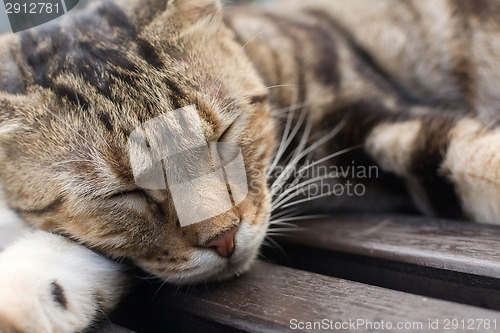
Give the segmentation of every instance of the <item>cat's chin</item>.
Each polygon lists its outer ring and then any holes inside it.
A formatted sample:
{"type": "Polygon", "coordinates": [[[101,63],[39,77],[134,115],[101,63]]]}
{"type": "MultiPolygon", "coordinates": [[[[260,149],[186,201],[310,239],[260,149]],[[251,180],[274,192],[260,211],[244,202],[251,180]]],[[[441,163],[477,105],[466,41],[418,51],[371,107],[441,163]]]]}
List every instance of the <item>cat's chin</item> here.
{"type": "Polygon", "coordinates": [[[230,260],[225,260],[226,262],[212,268],[210,272],[206,272],[205,270],[195,271],[173,276],[164,277],[163,280],[176,285],[193,285],[197,284],[224,281],[240,275],[247,271],[251,266],[257,256],[258,251],[255,251],[253,255],[245,257],[243,261],[233,262],[230,260]]]}
{"type": "Polygon", "coordinates": [[[235,250],[233,255],[229,259],[222,258],[210,249],[199,248],[191,254],[190,262],[193,268],[188,267],[182,273],[172,274],[153,273],[166,282],[178,285],[191,285],[201,283],[220,281],[230,279],[243,273],[249,269],[255,260],[258,254],[260,246],[266,234],[268,224],[264,222],[253,225],[244,220],[240,225],[238,231],[235,236],[235,250]]]}

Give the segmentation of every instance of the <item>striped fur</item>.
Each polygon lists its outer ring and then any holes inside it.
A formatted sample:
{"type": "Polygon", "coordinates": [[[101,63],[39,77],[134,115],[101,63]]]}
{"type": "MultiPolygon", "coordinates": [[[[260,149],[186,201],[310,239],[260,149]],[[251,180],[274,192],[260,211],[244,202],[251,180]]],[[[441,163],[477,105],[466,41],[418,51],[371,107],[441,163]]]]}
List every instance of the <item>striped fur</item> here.
{"type": "MultiPolygon", "coordinates": [[[[16,63],[24,84],[19,95],[3,94],[2,116],[8,118],[4,124],[15,123],[18,127],[8,133],[8,140],[4,142],[1,177],[9,206],[32,226],[62,234],[115,258],[126,256],[146,270],[171,281],[186,283],[232,275],[246,268],[253,259],[267,227],[270,205],[264,172],[274,143],[274,130],[267,101],[260,99],[265,90],[256,72],[222,23],[220,8],[216,1],[183,1],[158,11],[141,13],[149,17],[130,17],[115,3],[102,3],[79,15],[66,17],[59,23],[4,38],[12,54],[26,61],[16,63]],[[127,146],[128,135],[141,124],[161,114],[189,105],[196,105],[207,142],[222,140],[240,145],[248,169],[257,171],[247,175],[253,186],[246,201],[223,216],[181,228],[178,224],[174,205],[167,190],[142,190],[136,186],[132,175],[127,146]],[[247,223],[255,227],[254,235],[243,236],[230,269],[214,252],[213,269],[200,263],[206,255],[210,260],[213,250],[202,248],[210,239],[240,223],[247,223]],[[238,70],[248,73],[243,77],[225,74],[228,58],[233,59],[238,70]],[[149,21],[144,27],[134,24],[136,19],[149,21]]],[[[17,71],[15,67],[10,64],[1,71],[17,71]]]]}
{"type": "MultiPolygon", "coordinates": [[[[223,23],[220,4],[216,1],[185,0],[172,2],[152,0],[95,4],[85,12],[74,15],[65,15],[60,21],[15,35],[1,36],[3,61],[0,70],[9,78],[0,80],[0,176],[8,206],[32,227],[60,234],[116,260],[129,259],[146,271],[172,283],[187,284],[225,279],[246,271],[254,260],[267,230],[270,213],[270,197],[264,168],[269,164],[275,140],[275,134],[265,87],[253,66],[223,23]],[[156,116],[190,105],[196,106],[207,142],[230,142],[240,147],[248,174],[249,191],[245,200],[222,215],[181,228],[169,190],[144,190],[137,187],[133,177],[127,149],[128,136],[137,127],[156,116]],[[234,251],[230,258],[223,257],[207,245],[212,239],[237,226],[234,251]],[[245,75],[235,76],[234,69],[245,75]]],[[[17,271],[21,277],[15,290],[25,290],[27,294],[5,293],[0,287],[0,329],[27,332],[80,332],[96,318],[110,311],[121,292],[121,279],[107,279],[105,270],[99,270],[100,262],[74,244],[74,252],[82,256],[81,262],[71,252],[57,253],[58,247],[50,247],[50,237],[46,236],[47,246],[39,249],[48,257],[60,258],[60,262],[71,261],[76,265],[68,268],[75,274],[68,276],[57,265],[39,264],[46,280],[30,281],[42,275],[21,269],[9,262],[18,252],[0,252],[0,271],[10,273],[0,278],[8,286],[17,271]],[[88,280],[84,272],[95,272],[92,282],[94,289],[115,291],[113,297],[103,298],[96,305],[96,296],[87,286],[78,284],[78,280],[88,280]],[[84,295],[62,301],[60,289],[67,295],[84,295]],[[28,303],[40,307],[39,311],[31,311],[28,303]],[[20,299],[27,307],[15,307],[20,299]]],[[[25,246],[38,241],[26,235],[25,246]]],[[[212,191],[209,183],[200,192],[212,191]]],[[[28,253],[20,251],[19,260],[28,253]]]]}
{"type": "MultiPolygon", "coordinates": [[[[429,0],[421,1],[367,0],[292,0],[275,2],[262,6],[235,6],[222,10],[217,0],[123,1],[96,3],[84,12],[65,16],[61,20],[20,34],[1,36],[0,89],[0,177],[9,207],[31,227],[63,235],[115,259],[124,257],[164,280],[181,284],[228,278],[249,269],[268,228],[271,210],[307,200],[279,192],[287,179],[274,174],[275,183],[269,187],[268,178],[273,152],[288,128],[299,129],[290,146],[277,148],[287,167],[307,166],[321,160],[321,167],[376,166],[381,170],[375,179],[349,179],[349,175],[328,180],[332,185],[355,181],[369,188],[365,196],[327,196],[306,204],[306,209],[406,209],[410,206],[430,215],[466,219],[486,223],[500,224],[500,183],[498,152],[500,134],[497,124],[500,101],[499,19],[500,7],[494,0],[429,0]],[[242,150],[250,186],[249,196],[231,211],[206,221],[181,228],[168,190],[141,190],[135,186],[127,151],[127,138],[135,128],[161,114],[192,104],[196,105],[207,143],[220,140],[237,144],[242,150]],[[203,246],[215,237],[237,225],[235,254],[227,261],[203,246]],[[271,109],[283,110],[292,124],[281,126],[281,117],[271,118],[271,109]],[[353,151],[323,161],[324,157],[345,149],[353,151]]],[[[3,313],[0,306],[0,330],[72,332],[72,325],[49,327],[52,318],[33,318],[34,328],[21,328],[20,314],[3,313]]],[[[58,315],[75,300],[66,298],[67,285],[53,278],[55,270],[41,296],[58,315]]],[[[80,328],[91,323],[94,313],[85,313],[76,321],[80,328]]],[[[100,279],[98,290],[116,290],[117,285],[105,279],[100,279]]],[[[100,307],[113,307],[116,297],[100,307]]],[[[298,178],[287,181],[299,187],[298,178]]],[[[24,242],[39,241],[28,236],[24,242]]],[[[14,299],[2,300],[8,306],[14,299]]],[[[75,252],[83,250],[75,243],[75,252]]],[[[74,280],[84,278],[76,273],[74,280]]]]}
{"type": "MultiPolygon", "coordinates": [[[[282,108],[290,105],[291,101],[306,106],[308,114],[313,120],[313,131],[318,138],[324,135],[343,119],[347,121],[338,136],[316,151],[315,160],[341,149],[360,145],[364,149],[332,161],[337,163],[370,161],[380,166],[383,171],[401,178],[414,205],[422,212],[435,216],[468,219],[485,223],[500,224],[496,195],[500,180],[496,175],[493,153],[497,144],[494,133],[499,116],[500,95],[497,91],[500,79],[499,65],[500,40],[498,36],[500,7],[496,1],[468,1],[448,0],[426,1],[357,0],[348,2],[327,0],[297,1],[276,2],[262,7],[230,8],[225,17],[226,22],[237,34],[238,39],[254,62],[268,86],[277,87],[270,90],[272,103],[282,108]],[[477,140],[461,138],[469,131],[479,132],[477,140]],[[464,156],[456,158],[458,141],[464,156]],[[470,170],[472,160],[477,161],[477,166],[470,170]],[[492,149],[479,148],[487,142],[492,149]],[[482,141],[482,134],[490,139],[482,141]]],[[[372,201],[362,203],[362,209],[380,205],[372,201]]],[[[334,203],[322,201],[327,205],[337,207],[334,203]]],[[[376,186],[393,186],[379,182],[376,186]]]]}

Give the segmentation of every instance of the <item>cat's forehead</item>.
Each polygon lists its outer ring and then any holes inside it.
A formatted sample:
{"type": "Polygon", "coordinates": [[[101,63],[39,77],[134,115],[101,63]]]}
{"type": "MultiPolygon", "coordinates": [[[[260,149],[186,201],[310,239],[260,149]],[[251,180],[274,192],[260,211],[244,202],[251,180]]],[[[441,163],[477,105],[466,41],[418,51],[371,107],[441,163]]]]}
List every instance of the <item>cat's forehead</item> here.
{"type": "MultiPolygon", "coordinates": [[[[233,113],[236,100],[246,93],[238,85],[222,83],[231,80],[234,64],[242,52],[226,56],[232,61],[229,66],[220,54],[216,55],[206,51],[208,40],[202,28],[201,32],[203,45],[178,42],[179,38],[170,38],[158,48],[157,36],[153,33],[146,34],[134,25],[134,20],[126,16],[120,8],[112,3],[104,3],[88,11],[64,18],[61,22],[25,32],[20,35],[20,45],[34,79],[33,84],[40,88],[49,90],[55,94],[55,98],[69,101],[80,110],[85,108],[102,109],[111,114],[114,108],[118,112],[136,112],[139,120],[146,120],[159,114],[194,104],[198,107],[201,116],[213,125],[217,123],[216,113],[224,113],[224,119],[232,121],[238,116],[233,113]]],[[[217,43],[230,38],[222,33],[217,43]]],[[[215,49],[226,49],[216,45],[215,49]]]]}
{"type": "Polygon", "coordinates": [[[30,30],[22,33],[20,38],[21,49],[34,76],[34,83],[45,88],[50,88],[65,96],[64,90],[76,90],[76,87],[61,87],[62,83],[57,81],[70,80],[72,76],[79,77],[94,87],[96,92],[111,97],[110,85],[114,82],[119,83],[126,83],[130,76],[147,70],[148,65],[157,68],[165,66],[165,59],[161,59],[154,47],[145,39],[139,37],[137,29],[117,6],[110,3],[105,3],[88,12],[83,12],[42,28],[30,30]]]}

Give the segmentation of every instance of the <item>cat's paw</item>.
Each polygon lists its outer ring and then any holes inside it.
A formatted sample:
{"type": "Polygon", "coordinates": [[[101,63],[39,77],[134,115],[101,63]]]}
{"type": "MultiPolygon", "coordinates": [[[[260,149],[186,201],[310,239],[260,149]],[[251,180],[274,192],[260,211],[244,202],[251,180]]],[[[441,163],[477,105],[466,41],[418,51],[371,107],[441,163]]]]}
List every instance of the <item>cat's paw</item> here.
{"type": "Polygon", "coordinates": [[[468,216],[475,221],[483,223],[500,224],[500,130],[496,128],[486,128],[481,121],[470,119],[462,119],[450,132],[450,141],[447,154],[442,168],[449,176],[455,187],[464,208],[468,216]]]}
{"type": "Polygon", "coordinates": [[[112,309],[116,304],[124,289],[125,279],[117,264],[63,237],[41,231],[37,231],[28,234],[2,252],[0,252],[0,332],[16,332],[35,333],[79,332],[91,325],[93,321],[112,309]]]}

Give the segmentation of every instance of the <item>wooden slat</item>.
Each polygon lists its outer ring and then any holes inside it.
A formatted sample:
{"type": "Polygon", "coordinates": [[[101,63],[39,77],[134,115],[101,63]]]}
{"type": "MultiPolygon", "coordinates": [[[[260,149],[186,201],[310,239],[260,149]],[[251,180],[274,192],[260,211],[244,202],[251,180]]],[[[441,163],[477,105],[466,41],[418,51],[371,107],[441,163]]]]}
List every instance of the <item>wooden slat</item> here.
{"type": "Polygon", "coordinates": [[[100,323],[97,328],[93,329],[89,329],[85,332],[92,333],[134,333],[134,332],[130,330],[114,324],[108,321],[107,321],[100,323]]]}
{"type": "MultiPolygon", "coordinates": [[[[186,330],[201,332],[217,331],[224,332],[240,331],[251,332],[282,332],[290,330],[290,321],[294,319],[305,322],[321,321],[325,319],[337,322],[361,319],[374,323],[386,322],[422,323],[422,328],[406,330],[409,332],[414,331],[428,330],[429,321],[439,320],[442,329],[445,319],[483,319],[496,320],[500,325],[500,313],[473,307],[419,296],[293,269],[261,262],[257,262],[250,271],[236,279],[219,284],[185,290],[166,287],[159,289],[151,288],[149,296],[144,298],[144,290],[137,291],[138,299],[149,299],[145,305],[132,298],[129,302],[136,308],[147,307],[148,318],[144,320],[149,326],[140,331],[154,332],[186,330]]],[[[482,328],[473,332],[489,331],[482,328]]],[[[465,328],[453,331],[464,332],[465,328]]],[[[367,329],[356,327],[362,331],[367,329]]],[[[389,330],[379,329],[380,332],[389,330]]]]}
{"type": "Polygon", "coordinates": [[[286,256],[276,256],[277,251],[266,249],[265,255],[277,262],[292,267],[387,288],[450,301],[493,309],[500,310],[500,280],[496,277],[499,271],[498,264],[500,260],[498,242],[499,236],[498,227],[459,222],[400,216],[336,216],[327,220],[307,221],[299,224],[302,229],[295,234],[292,232],[278,240],[286,256]]]}
{"type": "Polygon", "coordinates": [[[434,220],[425,218],[397,216],[384,217],[378,216],[340,216],[327,219],[307,221],[298,224],[303,230],[286,239],[296,243],[331,250],[384,259],[469,274],[500,279],[500,227],[470,223],[442,220],[434,220]]]}

